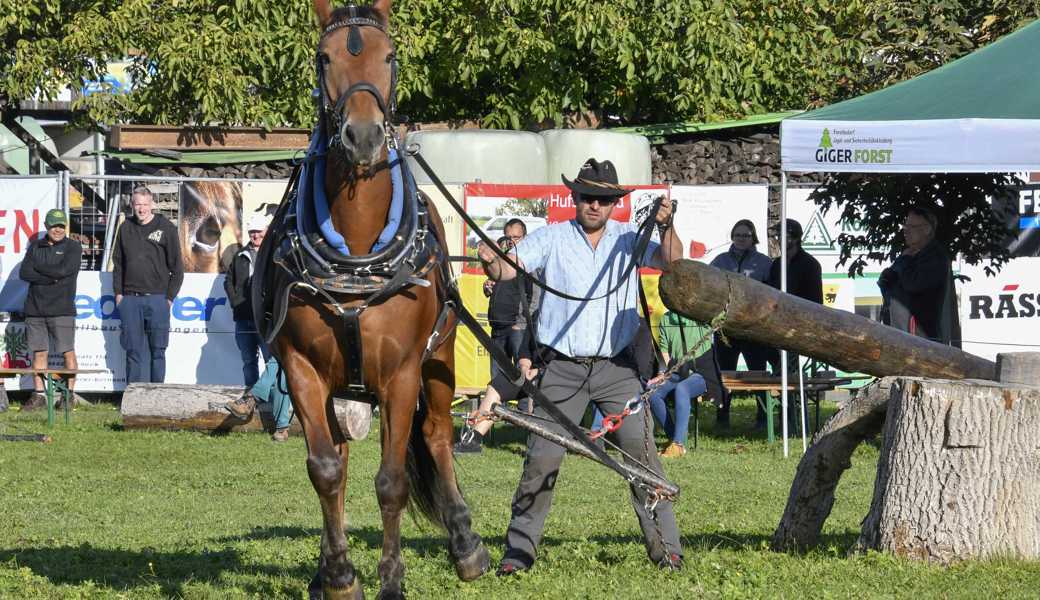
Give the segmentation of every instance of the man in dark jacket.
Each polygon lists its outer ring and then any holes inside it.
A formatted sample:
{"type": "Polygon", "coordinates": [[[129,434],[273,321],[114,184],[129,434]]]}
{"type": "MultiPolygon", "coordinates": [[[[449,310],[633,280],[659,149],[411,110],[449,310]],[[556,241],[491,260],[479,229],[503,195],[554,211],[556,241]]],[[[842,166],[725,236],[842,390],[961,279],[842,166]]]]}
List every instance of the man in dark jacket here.
{"type": "MultiPolygon", "coordinates": [[[[822,278],[822,269],[820,263],[812,256],[802,249],[801,243],[803,232],[800,222],[788,218],[786,222],[787,234],[787,293],[823,305],[822,278]]],[[[777,289],[781,289],[781,257],[773,259],[767,283],[777,289]]],[[[775,374],[780,370],[780,351],[772,347],[768,356],[768,361],[775,374]]],[[[788,370],[795,371],[800,363],[798,355],[788,354],[788,370]]],[[[779,231],[774,228],[774,235],[779,237],[779,231]]]]}
{"type": "MultiPolygon", "coordinates": [[[[530,311],[535,309],[530,306],[533,295],[533,284],[529,278],[516,278],[502,282],[492,282],[489,301],[488,316],[492,340],[516,362],[523,342],[526,327],[521,294],[525,297],[530,311]]],[[[509,251],[526,236],[526,225],[520,219],[513,219],[506,224],[503,236],[498,241],[501,248],[505,251],[509,251]]],[[[491,376],[493,380],[500,371],[498,365],[491,360],[491,376]]]]}
{"type": "MultiPolygon", "coordinates": [[[[246,397],[259,378],[258,357],[262,354],[265,361],[270,360],[270,352],[262,340],[256,328],[253,315],[250,286],[258,250],[265,236],[268,225],[267,218],[259,214],[252,214],[246,225],[250,241],[236,254],[226,275],[224,286],[232,311],[235,324],[235,338],[242,362],[242,369],[246,392],[238,403],[249,403],[251,399],[246,397]]],[[[249,413],[253,407],[249,405],[249,413]]]]}
{"type": "Polygon", "coordinates": [[[936,238],[937,218],[930,210],[916,207],[910,209],[903,225],[905,248],[893,265],[882,272],[878,280],[878,285],[882,292],[884,303],[882,318],[885,323],[904,331],[947,345],[961,346],[959,320],[956,306],[951,260],[936,238]]]}
{"type": "Polygon", "coordinates": [[[137,187],[132,196],[133,216],[125,221],[119,228],[113,254],[113,286],[121,320],[121,332],[120,341],[126,353],[126,382],[145,382],[162,383],[165,378],[165,353],[169,338],[170,309],[183,281],[184,271],[180,246],[176,227],[162,215],[154,213],[155,205],[151,191],[145,187],[137,187]]]}
{"type": "MultiPolygon", "coordinates": [[[[67,217],[61,209],[52,209],[45,216],[46,234],[31,242],[20,265],[20,278],[30,284],[24,307],[29,348],[33,353],[33,366],[37,369],[47,369],[49,350],[63,355],[65,369],[78,369],[74,348],[75,314],[74,300],[82,253],[82,244],[66,236],[67,217]]],[[[36,410],[46,405],[43,377],[38,375],[34,378],[35,392],[22,408],[26,410],[36,410]]],[[[70,378],[67,383],[70,390],[74,388],[74,378],[70,378]]]]}

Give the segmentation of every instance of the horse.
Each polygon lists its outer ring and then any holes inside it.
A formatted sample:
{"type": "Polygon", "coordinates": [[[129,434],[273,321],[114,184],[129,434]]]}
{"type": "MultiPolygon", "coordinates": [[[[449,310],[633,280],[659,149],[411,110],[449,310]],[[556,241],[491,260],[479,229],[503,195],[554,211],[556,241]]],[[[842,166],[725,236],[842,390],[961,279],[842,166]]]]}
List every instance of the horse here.
{"type": "Polygon", "coordinates": [[[312,598],[363,598],[362,587],[348,553],[344,515],[349,439],[336,419],[331,398],[334,393],[369,394],[379,406],[382,459],[374,482],[383,524],[382,554],[378,566],[381,599],[404,597],[400,534],[401,514],[409,504],[430,521],[446,530],[448,551],[460,580],[471,581],[487,571],[490,557],[479,535],[472,530],[470,513],[457,484],[452,456],[455,318],[449,300],[450,270],[443,258],[444,228],[433,206],[418,198],[412,213],[406,191],[403,210],[395,207],[396,169],[404,166],[397,154],[392,122],[396,76],[395,50],[387,32],[392,0],[377,0],[373,5],[333,8],[327,0],[313,0],[321,31],[316,55],[318,122],[306,162],[314,170],[300,177],[294,203],[284,199],[259,253],[252,291],[257,322],[285,372],[289,392],[307,444],[307,473],[319,498],[323,519],[318,570],[308,587],[312,598]],[[307,186],[327,200],[327,212],[316,200],[317,216],[308,213],[307,186]],[[309,233],[299,224],[309,219],[332,227],[309,233]],[[400,214],[398,231],[387,231],[396,211],[400,214]],[[324,175],[312,160],[324,156],[324,175]],[[326,150],[315,139],[328,140],[326,150]]]}

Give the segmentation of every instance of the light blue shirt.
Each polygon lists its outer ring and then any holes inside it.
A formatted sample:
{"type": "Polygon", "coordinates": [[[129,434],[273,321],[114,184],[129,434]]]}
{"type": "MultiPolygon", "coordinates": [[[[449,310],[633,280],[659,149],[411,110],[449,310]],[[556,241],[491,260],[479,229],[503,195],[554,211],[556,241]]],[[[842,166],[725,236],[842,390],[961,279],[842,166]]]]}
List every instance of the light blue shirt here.
{"type": "MultiPolygon", "coordinates": [[[[595,251],[576,220],[537,228],[517,245],[517,255],[527,271],[542,270],[546,284],[576,297],[600,296],[615,286],[634,253],[638,235],[636,225],[609,220],[595,251]]],[[[638,301],[639,269],[633,269],[624,283],[615,292],[604,298],[582,302],[567,300],[546,291],[543,295],[537,325],[537,341],[571,357],[612,357],[630,345],[639,327],[638,301]]],[[[659,243],[651,241],[639,262],[640,266],[663,267],[653,259],[659,243]]]]}

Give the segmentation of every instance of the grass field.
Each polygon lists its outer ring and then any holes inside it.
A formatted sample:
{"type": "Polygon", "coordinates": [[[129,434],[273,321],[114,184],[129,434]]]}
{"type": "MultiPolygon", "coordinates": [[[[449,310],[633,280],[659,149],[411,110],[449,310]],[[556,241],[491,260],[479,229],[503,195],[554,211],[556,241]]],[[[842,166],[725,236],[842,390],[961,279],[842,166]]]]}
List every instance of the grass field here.
{"type": "MultiPolygon", "coordinates": [[[[278,446],[261,434],[206,435],[193,433],[123,431],[116,409],[102,405],[76,411],[71,426],[56,426],[51,444],[0,442],[0,598],[254,598],[303,597],[317,556],[320,512],[304,468],[305,448],[300,437],[278,446]]],[[[407,518],[403,529],[407,590],[412,598],[827,598],[872,597],[967,598],[1037,597],[1040,593],[1040,565],[1009,561],[965,564],[947,569],[912,563],[881,554],[846,556],[869,505],[878,450],[862,446],[841,486],[820,548],[804,556],[769,552],[768,541],[784,507],[797,459],[782,459],[780,446],[747,434],[751,404],[740,405],[733,433],[716,436],[708,425],[699,450],[665,464],[669,475],[684,490],[676,510],[686,549],[686,569],[677,573],[659,572],[648,563],[624,486],[616,475],[584,459],[569,457],[564,464],[539,561],[532,571],[505,581],[490,575],[465,585],[454,577],[441,532],[407,518]]],[[[521,435],[503,427],[483,454],[459,458],[460,478],[473,512],[475,527],[488,543],[494,561],[500,558],[510,499],[522,464],[521,435]]],[[[352,446],[348,506],[351,552],[370,598],[376,595],[381,528],[372,482],[379,458],[378,442],[372,437],[352,446]]],[[[45,415],[0,413],[0,429],[44,431],[45,415]]]]}

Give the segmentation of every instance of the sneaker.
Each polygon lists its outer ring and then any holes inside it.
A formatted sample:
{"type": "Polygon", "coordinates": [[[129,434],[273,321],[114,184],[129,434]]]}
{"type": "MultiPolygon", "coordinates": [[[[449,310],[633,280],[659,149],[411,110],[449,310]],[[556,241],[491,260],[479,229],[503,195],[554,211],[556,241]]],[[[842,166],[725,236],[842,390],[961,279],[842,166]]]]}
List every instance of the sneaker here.
{"type": "Polygon", "coordinates": [[[47,403],[46,396],[42,393],[35,391],[27,401],[22,404],[21,409],[24,412],[28,412],[38,410],[46,407],[47,403]]]}
{"type": "Polygon", "coordinates": [[[677,571],[682,569],[684,565],[684,561],[682,556],[678,554],[673,553],[661,559],[658,563],[658,568],[662,570],[677,571]]]}
{"type": "Polygon", "coordinates": [[[252,394],[247,391],[236,400],[226,403],[225,407],[234,417],[245,420],[251,417],[255,407],[256,401],[252,394]]]}
{"type": "Polygon", "coordinates": [[[659,454],[661,457],[670,458],[678,458],[684,456],[687,451],[684,445],[673,441],[666,446],[659,454]]]}
{"type": "Polygon", "coordinates": [[[288,431],[287,427],[282,429],[276,429],[271,437],[272,441],[277,442],[284,442],[288,441],[289,437],[288,431]]]}
{"type": "Polygon", "coordinates": [[[453,446],[453,453],[457,454],[478,453],[482,452],[482,436],[472,430],[464,433],[460,436],[460,441],[453,446]]]}

